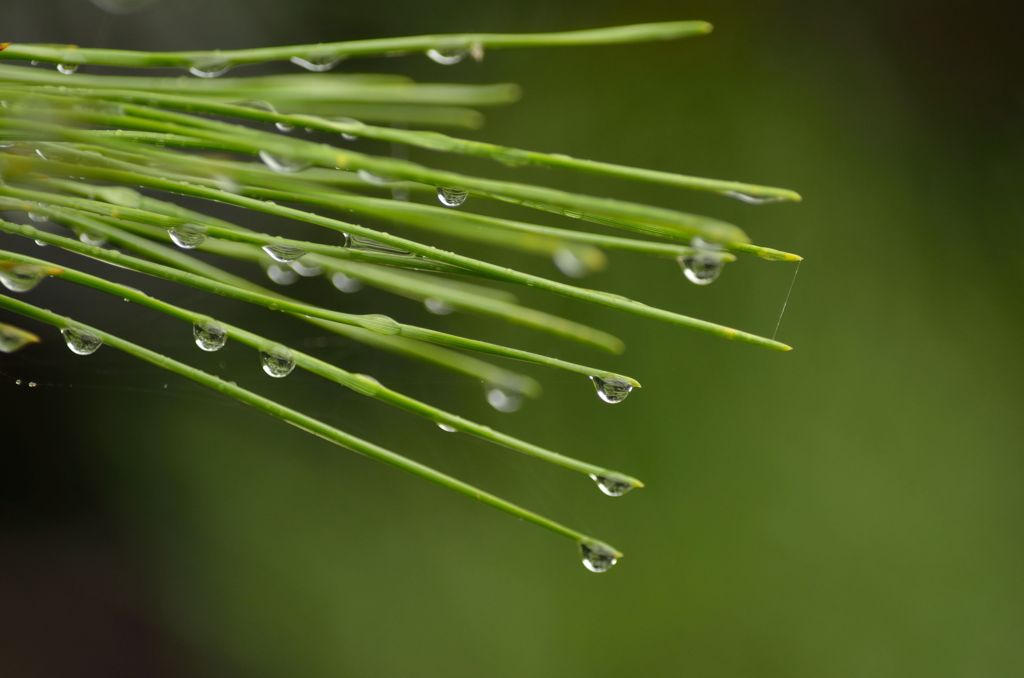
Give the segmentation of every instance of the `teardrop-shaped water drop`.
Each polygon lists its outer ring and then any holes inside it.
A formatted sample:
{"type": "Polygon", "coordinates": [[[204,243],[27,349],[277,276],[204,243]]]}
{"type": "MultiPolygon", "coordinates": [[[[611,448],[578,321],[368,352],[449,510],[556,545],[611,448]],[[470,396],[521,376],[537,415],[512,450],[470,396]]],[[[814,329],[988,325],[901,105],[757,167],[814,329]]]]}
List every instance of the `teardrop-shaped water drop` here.
{"type": "Polygon", "coordinates": [[[302,56],[294,56],[290,58],[290,62],[312,72],[324,72],[329,71],[336,67],[342,59],[342,57],[329,54],[322,54],[318,55],[312,55],[307,58],[302,56]]]}
{"type": "Polygon", "coordinates": [[[102,345],[103,341],[99,336],[89,330],[79,327],[68,327],[62,329],[61,332],[68,348],[76,355],[87,356],[96,352],[102,345]]]}
{"type": "Polygon", "coordinates": [[[427,57],[436,63],[443,65],[454,65],[459,63],[464,60],[469,53],[469,48],[457,48],[455,49],[430,49],[426,51],[427,57]]]}
{"type": "Polygon", "coordinates": [[[287,376],[295,369],[295,359],[291,352],[286,348],[282,346],[276,346],[260,352],[261,363],[263,370],[268,376],[276,378],[282,378],[287,376]]]}
{"type": "Polygon", "coordinates": [[[197,347],[206,352],[214,352],[219,350],[225,346],[227,339],[227,331],[222,325],[210,319],[204,319],[196,322],[193,326],[193,335],[197,347]]]}
{"type": "Polygon", "coordinates": [[[298,274],[288,266],[274,262],[269,264],[266,268],[266,273],[269,279],[276,284],[284,286],[291,285],[297,282],[299,278],[298,274]]]}
{"type": "Polygon", "coordinates": [[[786,201],[786,198],[778,196],[763,196],[753,195],[739,191],[727,191],[722,194],[731,198],[736,199],[748,204],[759,205],[768,204],[786,201]]]}
{"type": "Polygon", "coordinates": [[[293,262],[308,253],[305,250],[293,245],[278,243],[279,244],[267,245],[261,248],[270,258],[279,263],[286,263],[293,262]]]}
{"type": "Polygon", "coordinates": [[[21,349],[30,344],[40,342],[39,337],[32,333],[14,326],[0,323],[0,353],[11,354],[21,349]]]}
{"type": "Polygon", "coordinates": [[[27,214],[30,220],[35,223],[43,223],[49,220],[46,214],[30,211],[27,214]]]}
{"type": "Polygon", "coordinates": [[[634,489],[634,484],[625,478],[610,474],[590,474],[589,476],[596,484],[602,493],[608,496],[615,497],[619,497],[624,495],[634,489]]]}
{"type": "Polygon", "coordinates": [[[633,385],[621,379],[610,377],[600,377],[595,375],[590,377],[599,398],[604,402],[610,404],[618,404],[625,400],[633,390],[633,385]]]}
{"type": "Polygon", "coordinates": [[[350,294],[357,292],[362,289],[363,285],[361,281],[355,278],[350,277],[340,272],[336,272],[331,277],[331,282],[335,288],[342,292],[350,294]]]}
{"type": "Polygon", "coordinates": [[[230,70],[231,64],[226,60],[215,58],[208,58],[193,63],[188,69],[190,74],[196,77],[207,79],[215,78],[223,75],[230,70]]]}
{"type": "Polygon", "coordinates": [[[0,284],[9,291],[21,293],[32,291],[47,275],[47,270],[43,267],[37,265],[6,262],[0,262],[0,284]]]}
{"type": "Polygon", "coordinates": [[[503,389],[498,387],[489,387],[486,393],[486,399],[489,405],[496,410],[503,413],[511,413],[519,410],[522,405],[522,398],[521,394],[503,389]]]}
{"type": "Polygon", "coordinates": [[[446,187],[439,187],[437,190],[437,197],[439,202],[444,206],[453,208],[458,207],[465,203],[468,196],[468,192],[462,189],[446,187]]]}
{"type": "Polygon", "coordinates": [[[458,432],[456,428],[448,424],[441,422],[437,422],[438,428],[445,432],[449,433],[453,433],[458,432]]]}
{"type": "Polygon", "coordinates": [[[701,286],[707,286],[714,282],[720,275],[726,261],[719,246],[706,242],[699,238],[694,238],[691,243],[693,249],[691,253],[680,255],[677,260],[687,280],[694,284],[701,286]]]}
{"type": "Polygon", "coordinates": [[[441,299],[433,298],[428,298],[423,301],[426,310],[429,312],[436,315],[449,315],[454,312],[455,309],[447,302],[441,299]]]}
{"type": "Polygon", "coordinates": [[[311,163],[303,159],[291,158],[286,158],[282,156],[274,155],[267,151],[261,150],[258,154],[262,162],[273,171],[280,173],[297,173],[310,167],[311,163]]]}
{"type": "Polygon", "coordinates": [[[71,63],[58,63],[56,67],[59,73],[66,75],[71,75],[75,73],[79,69],[79,64],[71,63]]]}
{"type": "Polygon", "coordinates": [[[589,542],[580,542],[580,548],[583,565],[590,571],[596,573],[602,573],[607,571],[613,567],[617,562],[619,554],[611,547],[598,541],[591,541],[589,542]]]}
{"type": "Polygon", "coordinates": [[[172,227],[168,230],[168,234],[173,243],[180,248],[185,249],[195,249],[207,240],[206,228],[198,224],[186,223],[172,227]]]}

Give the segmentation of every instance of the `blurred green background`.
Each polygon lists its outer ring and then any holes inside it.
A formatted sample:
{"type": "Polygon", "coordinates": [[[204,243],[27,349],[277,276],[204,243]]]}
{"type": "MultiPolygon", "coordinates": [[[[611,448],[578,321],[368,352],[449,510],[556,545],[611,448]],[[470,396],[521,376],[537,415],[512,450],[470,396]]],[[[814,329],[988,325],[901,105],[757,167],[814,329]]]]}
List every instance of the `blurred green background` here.
{"type": "MultiPolygon", "coordinates": [[[[757,240],[806,256],[779,334],[797,350],[782,356],[556,298],[526,295],[528,300],[620,334],[630,349],[612,361],[523,331],[468,317],[432,318],[413,303],[368,290],[341,301],[359,312],[367,309],[605,364],[643,380],[645,389],[614,409],[599,402],[584,379],[542,371],[546,396],[510,416],[488,411],[477,383],[338,341],[183,289],[148,285],[165,297],[259,327],[396,386],[550,447],[641,476],[649,487],[620,500],[608,500],[579,478],[329,387],[302,373],[271,384],[242,347],[200,356],[173,322],[50,282],[37,298],[232,378],[608,540],[628,554],[614,571],[598,577],[582,569],[571,543],[344,451],[105,349],[88,360],[74,358],[56,341],[0,360],[4,439],[0,480],[0,676],[433,676],[970,677],[1024,675],[1024,588],[1021,315],[1024,142],[1017,14],[1007,3],[836,1],[431,2],[343,3],[320,0],[161,0],[141,14],[110,18],[85,0],[5,5],[1,39],[159,49],[244,46],[464,30],[550,30],[683,18],[711,20],[713,36],[676,43],[588,49],[494,52],[481,64],[440,67],[422,58],[348,62],[345,69],[399,69],[425,81],[520,82],[523,102],[491,113],[478,138],[637,165],[793,187],[806,197],[801,205],[748,206],[712,197],[543,171],[518,170],[516,176],[592,193],[623,196],[736,220],[757,240]]],[[[790,266],[744,259],[708,289],[687,285],[673,264],[618,255],[589,283],[677,310],[770,335],[792,275],[790,266]]],[[[322,281],[303,281],[304,293],[334,301],[322,281]]],[[[527,269],[551,275],[549,262],[515,261],[527,269]]]]}

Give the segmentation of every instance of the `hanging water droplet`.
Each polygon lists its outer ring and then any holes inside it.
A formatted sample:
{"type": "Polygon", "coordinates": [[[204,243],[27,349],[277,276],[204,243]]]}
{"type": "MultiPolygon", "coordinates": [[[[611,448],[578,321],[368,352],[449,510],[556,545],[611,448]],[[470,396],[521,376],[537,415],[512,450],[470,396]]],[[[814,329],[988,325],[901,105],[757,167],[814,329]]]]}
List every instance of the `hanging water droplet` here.
{"type": "Polygon", "coordinates": [[[278,243],[279,244],[267,245],[261,248],[270,258],[279,263],[286,263],[293,262],[308,253],[305,250],[293,245],[278,243]]]}
{"type": "Polygon", "coordinates": [[[445,432],[452,433],[458,432],[456,428],[450,425],[446,424],[442,422],[437,422],[438,428],[445,432]]]}
{"type": "Polygon", "coordinates": [[[197,347],[206,352],[214,352],[224,347],[227,340],[227,331],[222,325],[210,319],[203,319],[195,323],[193,327],[193,335],[197,347]]]}
{"type": "Polygon", "coordinates": [[[230,70],[231,65],[227,60],[216,58],[208,58],[196,62],[189,67],[189,73],[193,76],[206,79],[215,78],[225,74],[230,70]]]}
{"type": "Polygon", "coordinates": [[[468,48],[458,48],[456,49],[430,49],[426,51],[427,57],[436,63],[443,65],[453,65],[459,63],[464,60],[469,53],[468,48]]]}
{"type": "Polygon", "coordinates": [[[282,346],[276,346],[260,352],[261,363],[264,372],[269,376],[276,378],[282,378],[287,376],[295,369],[295,359],[291,352],[286,348],[282,346]]]}
{"type": "Polygon", "coordinates": [[[258,154],[262,162],[273,171],[280,173],[297,173],[310,167],[311,163],[303,159],[289,158],[274,155],[267,151],[261,150],[258,154]]]}
{"type": "Polygon", "coordinates": [[[290,58],[290,62],[312,72],[323,72],[330,71],[339,64],[343,57],[327,54],[314,54],[307,58],[300,56],[294,56],[290,58]]]}
{"type": "Polygon", "coordinates": [[[496,410],[503,413],[511,413],[519,410],[522,405],[522,397],[519,393],[508,391],[498,387],[489,387],[486,393],[486,399],[489,405],[496,410]]]}
{"type": "Polygon", "coordinates": [[[79,69],[79,64],[71,63],[58,63],[56,67],[59,73],[66,75],[71,75],[75,73],[79,69]]]}
{"type": "Polygon", "coordinates": [[[350,294],[360,291],[363,286],[362,282],[357,279],[348,276],[340,272],[336,272],[331,277],[331,282],[339,291],[350,294]]]}
{"type": "Polygon", "coordinates": [[[283,133],[289,133],[295,130],[295,126],[289,123],[281,121],[275,122],[275,126],[277,130],[283,133]]]}
{"type": "Polygon", "coordinates": [[[677,260],[685,276],[691,283],[701,286],[711,285],[719,276],[725,263],[724,257],[720,247],[706,242],[699,238],[694,238],[691,243],[694,252],[678,256],[677,260]]]}
{"type": "Polygon", "coordinates": [[[580,548],[583,564],[590,572],[601,573],[606,572],[614,566],[617,562],[619,554],[611,547],[598,541],[592,541],[588,542],[580,542],[580,548]]]}
{"type": "Polygon", "coordinates": [[[722,194],[731,198],[736,199],[748,204],[761,205],[786,201],[786,198],[778,196],[761,196],[753,195],[739,191],[726,191],[722,194]]]}
{"type": "Polygon", "coordinates": [[[601,475],[595,474],[590,474],[590,478],[595,482],[602,493],[608,496],[615,497],[619,497],[624,495],[634,489],[634,484],[625,478],[610,474],[601,475]]]}
{"type": "Polygon", "coordinates": [[[99,336],[89,330],[79,327],[69,327],[61,329],[61,332],[65,340],[67,347],[76,355],[88,356],[96,352],[102,345],[103,341],[99,336]]]}
{"type": "Polygon", "coordinates": [[[30,211],[27,214],[29,219],[33,222],[38,223],[43,223],[49,220],[46,214],[30,211]]]}
{"type": "Polygon", "coordinates": [[[185,249],[195,249],[207,240],[206,228],[198,224],[185,223],[172,227],[168,230],[168,234],[173,243],[180,248],[185,249]]]}
{"type": "Polygon", "coordinates": [[[454,312],[455,309],[447,302],[443,300],[435,298],[428,298],[423,301],[426,310],[429,312],[436,315],[449,315],[454,312]]]}
{"type": "Polygon", "coordinates": [[[557,269],[566,276],[577,279],[582,278],[593,272],[594,266],[587,260],[586,251],[577,248],[569,247],[562,247],[555,251],[553,255],[553,261],[557,269]]]}
{"type": "Polygon", "coordinates": [[[42,247],[46,247],[47,243],[41,240],[36,240],[34,241],[36,245],[42,247]]]}
{"type": "Polygon", "coordinates": [[[47,270],[43,267],[32,264],[24,264],[4,262],[0,264],[0,283],[9,291],[21,293],[28,292],[37,287],[47,275],[47,270]]]}
{"type": "Polygon", "coordinates": [[[634,387],[629,383],[618,378],[608,377],[591,376],[589,377],[593,384],[599,398],[604,402],[610,404],[616,404],[620,403],[626,399],[632,391],[634,387]]]}
{"type": "Polygon", "coordinates": [[[104,246],[107,242],[107,238],[105,235],[96,233],[90,233],[86,231],[79,231],[78,236],[79,240],[83,243],[91,246],[100,247],[104,246]]]}
{"type": "Polygon", "coordinates": [[[34,334],[20,328],[10,325],[0,323],[0,353],[10,354],[19,350],[32,343],[37,343],[41,340],[34,334]]]}
{"type": "Polygon", "coordinates": [[[411,255],[408,251],[368,238],[360,236],[351,235],[347,236],[345,246],[355,250],[368,251],[402,256],[411,255]]]}
{"type": "Polygon", "coordinates": [[[291,267],[299,276],[306,277],[316,277],[323,273],[322,267],[314,263],[308,265],[300,259],[290,262],[291,267]]]}
{"type": "Polygon", "coordinates": [[[365,182],[377,186],[384,186],[391,183],[389,179],[382,177],[363,169],[359,169],[357,172],[357,176],[365,182]]]}
{"type": "Polygon", "coordinates": [[[445,187],[439,187],[437,190],[437,198],[442,205],[453,208],[458,207],[465,203],[468,196],[468,192],[462,189],[445,187]]]}
{"type": "Polygon", "coordinates": [[[269,279],[276,284],[284,286],[291,285],[298,281],[299,277],[297,273],[289,267],[276,263],[270,263],[266,268],[266,273],[269,279]]]}

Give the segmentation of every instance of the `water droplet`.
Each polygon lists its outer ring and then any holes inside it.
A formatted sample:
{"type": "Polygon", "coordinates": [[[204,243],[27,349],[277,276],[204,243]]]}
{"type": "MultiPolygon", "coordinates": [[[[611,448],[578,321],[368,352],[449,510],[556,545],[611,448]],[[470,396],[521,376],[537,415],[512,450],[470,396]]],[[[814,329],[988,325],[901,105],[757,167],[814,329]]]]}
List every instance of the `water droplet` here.
{"type": "Polygon", "coordinates": [[[485,49],[482,43],[478,42],[473,42],[468,46],[449,49],[431,49],[427,50],[426,54],[433,62],[443,65],[453,65],[459,63],[464,60],[466,56],[471,56],[475,61],[480,62],[484,57],[485,49]]]}
{"type": "Polygon", "coordinates": [[[279,244],[265,245],[262,249],[270,258],[279,263],[286,263],[293,262],[308,253],[304,250],[296,246],[280,243],[279,244]]]}
{"type": "Polygon", "coordinates": [[[34,151],[35,155],[41,159],[46,160],[48,159],[42,150],[38,148],[37,147],[34,151]]]}
{"type": "Polygon", "coordinates": [[[581,542],[580,547],[583,565],[591,572],[600,573],[606,572],[616,564],[618,559],[618,554],[614,549],[606,544],[595,541],[581,542]]]}
{"type": "Polygon", "coordinates": [[[43,223],[49,220],[46,214],[30,211],[29,210],[28,216],[31,221],[37,223],[43,223]]]}
{"type": "Polygon", "coordinates": [[[143,205],[143,195],[136,190],[125,187],[107,187],[96,191],[96,195],[101,199],[105,201],[116,205],[125,207],[138,208],[143,205]]]}
{"type": "Polygon", "coordinates": [[[209,58],[195,62],[188,70],[190,74],[196,77],[207,79],[214,78],[221,76],[228,72],[231,68],[231,64],[225,60],[217,58],[209,58]]]}
{"type": "Polygon", "coordinates": [[[691,283],[701,286],[710,285],[719,277],[725,262],[720,246],[708,243],[701,239],[694,237],[691,243],[694,252],[678,256],[677,260],[685,276],[691,283]]]}
{"type": "Polygon", "coordinates": [[[283,133],[289,133],[295,129],[294,125],[283,121],[279,121],[274,123],[277,130],[283,133]]]}
{"type": "Polygon", "coordinates": [[[412,255],[406,250],[391,246],[376,240],[359,236],[352,235],[347,237],[345,246],[356,250],[376,252],[401,256],[412,255]]]}
{"type": "Polygon", "coordinates": [[[298,281],[299,277],[297,273],[289,267],[276,263],[270,263],[266,269],[266,273],[269,279],[276,284],[284,286],[293,284],[298,281]]]}
{"type": "Polygon", "coordinates": [[[39,338],[34,334],[17,327],[0,323],[0,353],[10,354],[15,352],[30,344],[40,342],[39,338]]]}
{"type": "Polygon", "coordinates": [[[426,310],[429,312],[436,315],[449,315],[454,312],[455,309],[447,302],[443,300],[435,298],[428,298],[423,301],[426,310]]]}
{"type": "Polygon", "coordinates": [[[227,340],[227,331],[222,325],[210,319],[203,319],[195,323],[193,327],[193,335],[197,347],[204,351],[210,352],[214,352],[224,347],[227,340]]]}
{"type": "Polygon", "coordinates": [[[343,57],[327,54],[314,54],[307,58],[300,56],[294,56],[290,58],[290,62],[312,72],[323,72],[330,71],[339,64],[343,57]]]}
{"type": "Polygon", "coordinates": [[[40,266],[29,264],[22,264],[5,262],[0,264],[0,283],[9,291],[21,293],[28,292],[37,287],[47,275],[46,269],[40,266]]]}
{"type": "Polygon", "coordinates": [[[310,167],[311,163],[302,159],[288,158],[274,155],[267,151],[261,150],[258,154],[262,162],[273,171],[280,173],[297,173],[310,167]]]}
{"type": "Polygon", "coordinates": [[[47,246],[47,243],[41,240],[36,240],[34,241],[37,246],[43,247],[47,246]]]}
{"type": "Polygon", "coordinates": [[[168,229],[168,234],[173,243],[180,248],[185,249],[194,249],[200,246],[207,239],[206,228],[198,224],[184,223],[168,229]]]}
{"type": "Polygon", "coordinates": [[[553,261],[557,269],[563,274],[569,277],[579,279],[593,272],[594,268],[587,260],[586,256],[583,251],[576,248],[568,247],[562,247],[555,251],[553,255],[553,261]]]}
{"type": "Polygon", "coordinates": [[[79,327],[68,327],[61,330],[67,346],[76,355],[88,356],[96,352],[102,345],[103,341],[99,336],[89,330],[79,327]]]}
{"type": "Polygon", "coordinates": [[[598,396],[603,402],[610,404],[616,404],[620,403],[626,399],[632,391],[634,387],[626,381],[620,379],[609,377],[604,378],[596,376],[591,376],[590,379],[594,386],[598,396]]]}
{"type": "Polygon", "coordinates": [[[442,422],[437,422],[438,428],[445,432],[452,433],[458,432],[456,428],[450,425],[446,424],[442,422]]]}
{"type": "Polygon", "coordinates": [[[458,207],[465,203],[468,196],[468,192],[462,189],[443,187],[437,188],[437,197],[439,202],[444,206],[453,208],[458,207]]]}
{"type": "Polygon", "coordinates": [[[486,398],[488,404],[496,410],[503,413],[511,413],[519,410],[522,405],[522,397],[519,393],[508,391],[498,387],[491,387],[487,389],[486,398]]]}
{"type": "Polygon", "coordinates": [[[79,240],[83,243],[91,246],[102,247],[107,243],[107,237],[101,234],[91,233],[84,231],[79,231],[78,236],[79,240]]]}
{"type": "Polygon", "coordinates": [[[27,385],[30,388],[35,388],[39,385],[37,383],[33,381],[29,381],[27,385]]]}
{"type": "Polygon", "coordinates": [[[739,191],[726,191],[722,194],[731,198],[736,199],[748,204],[760,205],[781,202],[785,201],[785,198],[777,196],[759,196],[753,195],[739,191]]]}
{"type": "Polygon", "coordinates": [[[357,172],[357,176],[365,182],[377,186],[384,186],[390,183],[389,179],[382,177],[363,169],[359,169],[357,172]]]}
{"type": "Polygon", "coordinates": [[[291,267],[299,276],[306,277],[316,277],[323,273],[322,267],[316,264],[306,264],[300,259],[290,262],[291,267]]]}
{"type": "Polygon", "coordinates": [[[295,369],[295,360],[291,352],[286,348],[282,346],[276,346],[260,352],[261,363],[264,372],[269,376],[276,378],[282,378],[287,376],[295,369]]]}
{"type": "Polygon", "coordinates": [[[357,292],[362,289],[363,285],[360,280],[350,277],[340,272],[336,272],[331,277],[331,282],[338,290],[349,294],[357,292]]]}
{"type": "Polygon", "coordinates": [[[56,69],[62,74],[67,75],[71,75],[75,73],[79,69],[79,64],[71,63],[58,63],[56,69]]]}
{"type": "Polygon", "coordinates": [[[633,483],[622,477],[611,474],[600,475],[596,474],[590,474],[590,478],[595,482],[602,493],[608,496],[615,497],[619,497],[624,495],[634,489],[633,483]]]}

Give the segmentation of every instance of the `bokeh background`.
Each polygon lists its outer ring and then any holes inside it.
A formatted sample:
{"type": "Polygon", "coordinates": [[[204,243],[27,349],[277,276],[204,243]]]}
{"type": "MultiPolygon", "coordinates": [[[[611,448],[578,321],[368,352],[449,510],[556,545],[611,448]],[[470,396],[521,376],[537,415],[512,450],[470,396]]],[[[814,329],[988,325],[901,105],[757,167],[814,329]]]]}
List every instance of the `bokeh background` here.
{"type": "MultiPolygon", "coordinates": [[[[542,371],[546,397],[509,416],[487,410],[477,384],[333,339],[187,290],[149,285],[166,298],[266,330],[406,390],[546,445],[637,474],[649,487],[620,500],[607,499],[576,477],[331,388],[304,374],[271,384],[241,346],[201,356],[175,323],[51,281],[34,294],[39,300],[221,373],[602,537],[628,552],[620,566],[600,577],[584,571],[570,543],[342,450],[105,349],[88,359],[72,357],[50,333],[48,343],[0,360],[2,430],[0,461],[0,676],[403,676],[898,677],[1011,676],[1024,674],[1024,589],[1021,314],[1024,143],[1017,12],[1007,3],[804,0],[421,2],[345,3],[322,0],[161,0],[142,13],[112,18],[85,0],[4,3],[1,39],[158,49],[247,46],[464,30],[552,30],[678,18],[705,18],[717,26],[713,36],[677,43],[587,49],[492,52],[481,65],[438,66],[422,58],[362,61],[360,70],[399,69],[425,81],[519,81],[526,92],[520,104],[492,112],[479,138],[638,165],[794,187],[806,197],[801,205],[748,206],[712,197],[541,171],[519,170],[519,176],[588,192],[624,196],[736,220],[760,241],[806,255],[779,334],[797,350],[777,355],[556,298],[527,299],[621,334],[630,348],[621,359],[576,353],[642,379],[646,387],[619,407],[604,406],[581,379],[542,371]]],[[[685,312],[770,334],[793,274],[788,265],[745,260],[707,289],[687,285],[672,264],[619,255],[591,283],[685,312]]],[[[576,348],[469,317],[429,318],[414,303],[368,290],[340,301],[356,311],[372,310],[569,355],[576,348]]],[[[338,302],[322,281],[303,281],[304,294],[338,302]]],[[[551,274],[548,262],[517,261],[527,269],[551,274]]]]}

